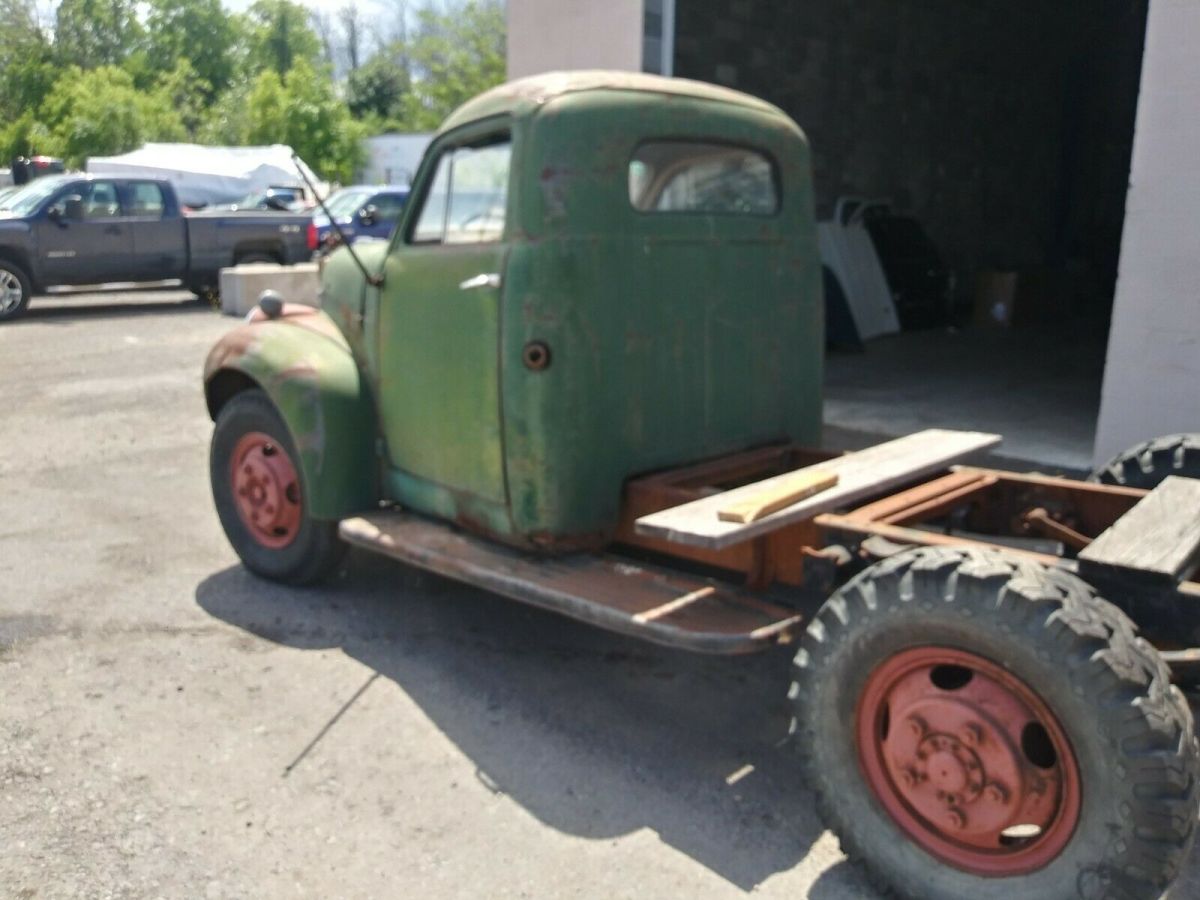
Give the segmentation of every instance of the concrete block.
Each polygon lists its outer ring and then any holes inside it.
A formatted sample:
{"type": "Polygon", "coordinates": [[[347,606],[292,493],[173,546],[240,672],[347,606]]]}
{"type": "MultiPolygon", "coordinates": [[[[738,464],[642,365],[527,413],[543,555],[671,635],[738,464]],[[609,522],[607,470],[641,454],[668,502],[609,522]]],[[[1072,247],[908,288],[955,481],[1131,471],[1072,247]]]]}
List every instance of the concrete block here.
{"type": "Polygon", "coordinates": [[[269,289],[278,292],[287,302],[298,303],[319,308],[319,284],[318,265],[314,262],[286,266],[262,263],[247,264],[220,270],[219,282],[221,311],[227,315],[244,316],[255,306],[261,293],[269,289]]]}

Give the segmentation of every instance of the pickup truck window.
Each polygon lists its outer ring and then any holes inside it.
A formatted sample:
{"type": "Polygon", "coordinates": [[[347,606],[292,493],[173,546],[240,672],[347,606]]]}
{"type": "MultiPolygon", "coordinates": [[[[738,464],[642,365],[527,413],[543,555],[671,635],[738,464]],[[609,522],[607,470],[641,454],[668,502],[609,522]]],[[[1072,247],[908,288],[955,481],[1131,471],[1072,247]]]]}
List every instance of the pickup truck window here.
{"type": "Polygon", "coordinates": [[[743,147],[688,141],[654,141],[638,146],[630,163],[628,181],[630,202],[637,211],[660,213],[709,213],[771,215],[778,210],[778,186],[773,164],[764,153],[743,147]]]}
{"type": "Polygon", "coordinates": [[[91,220],[117,217],[121,215],[121,208],[115,183],[107,181],[94,181],[82,188],[80,195],[82,199],[82,219],[91,220]]]}
{"type": "Polygon", "coordinates": [[[19,216],[28,216],[36,212],[43,202],[62,187],[64,179],[44,178],[35,181],[19,189],[7,198],[4,203],[4,208],[19,216]]]}
{"type": "Polygon", "coordinates": [[[162,218],[165,205],[163,194],[160,186],[152,182],[134,182],[129,186],[130,212],[131,216],[142,218],[162,218]]]}
{"type": "Polygon", "coordinates": [[[481,146],[452,148],[440,157],[433,182],[427,194],[412,237],[414,243],[479,243],[499,241],[503,235],[512,144],[506,139],[481,146]]]}

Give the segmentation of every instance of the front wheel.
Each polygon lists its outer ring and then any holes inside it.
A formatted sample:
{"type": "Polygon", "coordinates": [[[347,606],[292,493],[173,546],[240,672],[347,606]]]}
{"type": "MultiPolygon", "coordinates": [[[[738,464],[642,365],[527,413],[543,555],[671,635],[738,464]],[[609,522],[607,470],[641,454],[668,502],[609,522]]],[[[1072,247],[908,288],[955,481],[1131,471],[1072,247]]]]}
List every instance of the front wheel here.
{"type": "Polygon", "coordinates": [[[235,395],[218,413],[210,450],[210,478],[218,516],[229,541],[248,569],[268,579],[295,584],[313,583],[330,574],[342,557],[346,546],[338,539],[336,522],[312,518],[308,511],[307,492],[297,462],[298,456],[293,441],[278,411],[262,391],[254,388],[235,395]]]}
{"type": "Polygon", "coordinates": [[[7,260],[0,258],[0,322],[16,319],[26,311],[32,296],[32,286],[29,277],[21,267],[7,260]]]}
{"type": "Polygon", "coordinates": [[[876,882],[912,900],[1061,900],[1068,897],[1155,900],[1177,876],[1195,836],[1200,759],[1190,711],[1155,649],[1138,637],[1130,620],[1073,576],[1002,555],[945,548],[921,548],[896,555],[866,570],[830,598],[809,628],[794,662],[794,732],[803,767],[827,822],[837,833],[847,854],[863,863],[876,882]]]}

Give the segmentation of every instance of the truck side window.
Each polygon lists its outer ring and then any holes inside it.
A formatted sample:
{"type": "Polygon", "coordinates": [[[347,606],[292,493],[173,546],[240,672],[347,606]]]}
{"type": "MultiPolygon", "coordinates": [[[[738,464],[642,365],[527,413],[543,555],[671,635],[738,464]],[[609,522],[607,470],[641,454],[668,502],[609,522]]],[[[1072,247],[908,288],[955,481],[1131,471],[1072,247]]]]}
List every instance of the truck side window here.
{"type": "Polygon", "coordinates": [[[494,242],[502,238],[504,230],[511,149],[511,143],[506,139],[477,146],[465,146],[446,151],[439,160],[436,174],[412,235],[413,242],[454,244],[494,242]]]}
{"type": "Polygon", "coordinates": [[[83,193],[83,220],[90,220],[117,217],[121,215],[121,208],[115,183],[107,181],[93,181],[83,193]]]}
{"type": "Polygon", "coordinates": [[[630,163],[628,181],[630,202],[637,211],[659,213],[711,213],[757,215],[773,215],[779,207],[778,183],[773,164],[766,154],[749,148],[701,142],[677,140],[648,142],[638,147],[630,163]]]}
{"type": "Polygon", "coordinates": [[[135,182],[130,185],[131,216],[143,218],[162,218],[165,205],[161,187],[153,182],[135,182]]]}

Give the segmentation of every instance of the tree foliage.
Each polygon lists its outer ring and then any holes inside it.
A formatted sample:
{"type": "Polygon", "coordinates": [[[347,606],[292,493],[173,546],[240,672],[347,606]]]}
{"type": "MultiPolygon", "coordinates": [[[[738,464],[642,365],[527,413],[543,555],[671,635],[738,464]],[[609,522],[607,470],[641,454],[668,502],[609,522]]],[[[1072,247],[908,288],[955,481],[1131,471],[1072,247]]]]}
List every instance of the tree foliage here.
{"type": "Polygon", "coordinates": [[[60,60],[85,68],[119,65],[140,48],[143,30],[137,17],[134,0],[62,0],[57,9],[54,36],[55,49],[60,60]]]}
{"type": "Polygon", "coordinates": [[[309,12],[301,5],[290,0],[258,0],[250,8],[247,21],[248,66],[255,72],[270,68],[282,77],[300,61],[317,64],[321,54],[321,41],[309,22],[309,12]]]}
{"type": "Polygon", "coordinates": [[[469,0],[459,8],[443,12],[431,7],[419,10],[417,33],[410,43],[409,56],[412,68],[412,89],[407,100],[405,121],[414,130],[433,130],[452,111],[471,97],[503,81],[505,77],[505,15],[502,3],[469,0]]]}
{"type": "Polygon", "coordinates": [[[178,70],[181,61],[185,61],[196,77],[207,84],[209,96],[219,94],[227,88],[233,76],[234,61],[231,50],[235,43],[236,32],[235,21],[224,10],[219,0],[149,0],[146,21],[147,62],[158,74],[178,70]]]}
{"type": "Polygon", "coordinates": [[[0,160],[38,153],[63,156],[70,165],[81,165],[87,157],[120,153],[150,141],[193,140],[217,144],[289,143],[325,179],[348,181],[363,158],[363,137],[380,130],[431,131],[458,104],[504,79],[504,11],[500,0],[376,0],[371,9],[388,8],[377,24],[350,0],[316,13],[292,0],[257,0],[244,15],[228,12],[219,0],[62,0],[46,19],[44,0],[0,0],[4,37],[0,44],[0,160]]]}

